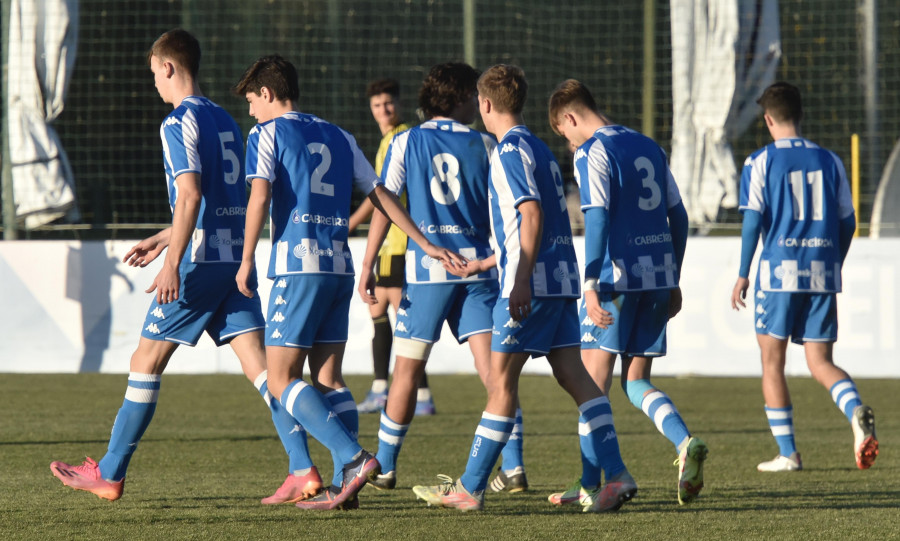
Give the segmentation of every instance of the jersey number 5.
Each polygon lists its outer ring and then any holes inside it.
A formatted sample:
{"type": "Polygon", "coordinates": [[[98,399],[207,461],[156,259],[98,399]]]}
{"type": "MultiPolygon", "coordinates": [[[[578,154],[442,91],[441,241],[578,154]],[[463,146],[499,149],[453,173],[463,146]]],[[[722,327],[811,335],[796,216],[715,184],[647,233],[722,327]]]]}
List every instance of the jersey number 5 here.
{"type": "Polygon", "coordinates": [[[224,175],[224,179],[227,184],[232,185],[236,183],[240,174],[240,162],[236,153],[231,149],[226,147],[226,143],[232,143],[235,141],[234,134],[228,130],[223,132],[219,132],[219,137],[223,159],[231,163],[231,172],[225,171],[224,175]]]}

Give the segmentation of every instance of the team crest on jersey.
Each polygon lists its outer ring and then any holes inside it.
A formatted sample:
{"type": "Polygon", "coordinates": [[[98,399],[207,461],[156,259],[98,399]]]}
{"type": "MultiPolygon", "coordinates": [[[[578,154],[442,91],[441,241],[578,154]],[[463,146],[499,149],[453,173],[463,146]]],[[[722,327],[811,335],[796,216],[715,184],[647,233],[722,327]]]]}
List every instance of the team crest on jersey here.
{"type": "Polygon", "coordinates": [[[437,262],[438,261],[434,259],[427,255],[424,255],[421,259],[421,266],[426,269],[429,269],[434,266],[437,262]]]}
{"type": "Polygon", "coordinates": [[[272,321],[277,322],[283,322],[285,319],[284,314],[280,312],[276,312],[272,317],[272,321]]]}
{"type": "Polygon", "coordinates": [[[508,152],[517,152],[518,148],[514,145],[512,143],[506,142],[502,147],[499,153],[500,155],[504,154],[508,152]]]}
{"type": "Polygon", "coordinates": [[[153,334],[160,334],[160,330],[156,324],[157,323],[150,323],[146,328],[145,330],[153,334]]]}
{"type": "Polygon", "coordinates": [[[585,332],[581,338],[581,342],[584,343],[590,343],[595,342],[597,341],[595,337],[590,333],[585,332]]]}
{"type": "Polygon", "coordinates": [[[555,268],[552,273],[554,280],[561,283],[569,278],[569,274],[567,270],[563,268],[555,268]]]}
{"type": "Polygon", "coordinates": [[[154,308],[154,310],[150,313],[154,316],[160,319],[165,319],[165,315],[161,309],[162,308],[158,306],[154,308]]]}
{"type": "Polygon", "coordinates": [[[294,246],[293,250],[293,254],[296,258],[301,259],[307,256],[309,252],[308,248],[301,244],[299,244],[294,246]]]}

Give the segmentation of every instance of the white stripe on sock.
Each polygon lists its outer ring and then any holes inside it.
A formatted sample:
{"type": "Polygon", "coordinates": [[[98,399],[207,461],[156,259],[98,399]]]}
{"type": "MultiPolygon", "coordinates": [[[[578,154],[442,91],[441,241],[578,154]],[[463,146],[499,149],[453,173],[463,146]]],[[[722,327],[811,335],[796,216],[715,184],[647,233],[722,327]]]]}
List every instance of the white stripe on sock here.
{"type": "Polygon", "coordinates": [[[299,394],[304,388],[308,386],[304,381],[298,380],[296,385],[292,387],[286,401],[283,401],[285,407],[289,414],[293,415],[293,410],[294,402],[299,394]]]}
{"type": "Polygon", "coordinates": [[[611,414],[604,414],[593,418],[585,422],[579,422],[579,436],[585,436],[598,429],[605,426],[611,426],[613,423],[613,419],[611,414]]]}
{"type": "Polygon", "coordinates": [[[267,380],[267,370],[263,370],[254,380],[253,384],[258,391],[261,390],[262,386],[267,380]]]}
{"type": "Polygon", "coordinates": [[[380,423],[388,428],[395,430],[407,430],[410,424],[400,424],[393,421],[388,417],[386,413],[382,412],[380,423]]]}
{"type": "Polygon", "coordinates": [[[379,442],[380,441],[393,446],[397,446],[401,445],[404,440],[405,436],[392,435],[387,432],[383,430],[379,430],[378,435],[379,442]]]}
{"type": "Polygon", "coordinates": [[[779,420],[792,419],[792,410],[776,410],[766,409],[766,415],[768,419],[773,420],[779,420]]]}
{"type": "Polygon", "coordinates": [[[846,380],[842,382],[835,385],[832,389],[831,394],[833,401],[837,402],[839,394],[845,390],[853,387],[853,382],[846,380]]]}
{"type": "Polygon", "coordinates": [[[793,434],[793,425],[771,425],[770,428],[773,436],[788,436],[793,434]]]}
{"type": "Polygon", "coordinates": [[[502,443],[508,441],[510,434],[509,432],[505,432],[501,430],[497,430],[491,429],[482,425],[478,425],[475,434],[477,436],[481,436],[488,439],[502,443]]]}

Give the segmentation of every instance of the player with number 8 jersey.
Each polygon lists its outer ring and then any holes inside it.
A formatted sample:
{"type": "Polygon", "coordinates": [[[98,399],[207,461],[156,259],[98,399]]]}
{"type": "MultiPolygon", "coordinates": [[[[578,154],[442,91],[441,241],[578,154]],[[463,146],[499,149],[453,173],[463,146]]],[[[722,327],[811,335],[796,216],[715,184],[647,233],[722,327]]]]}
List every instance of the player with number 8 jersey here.
{"type": "MultiPolygon", "coordinates": [[[[439,118],[430,120],[396,136],[389,149],[382,174],[386,188],[399,195],[406,189],[410,214],[422,233],[434,243],[456,251],[471,260],[485,259],[493,253],[490,244],[490,223],[488,215],[487,182],[488,155],[495,145],[494,138],[471,129],[454,119],[439,118]]],[[[460,278],[449,273],[425,254],[417,244],[409,242],[407,250],[407,266],[406,279],[409,284],[491,280],[496,279],[496,268],[468,278],[460,278]]]]}

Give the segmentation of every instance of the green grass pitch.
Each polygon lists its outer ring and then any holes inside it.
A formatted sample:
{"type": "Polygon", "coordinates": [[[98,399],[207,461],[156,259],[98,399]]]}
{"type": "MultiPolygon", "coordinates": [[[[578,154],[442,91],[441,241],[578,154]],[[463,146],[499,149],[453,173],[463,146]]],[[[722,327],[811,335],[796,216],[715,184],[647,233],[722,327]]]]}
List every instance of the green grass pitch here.
{"type": "MultiPolygon", "coordinates": [[[[882,453],[871,470],[855,469],[850,427],[822,388],[809,378],[792,378],[796,435],[806,470],[790,474],[757,474],[754,465],[778,453],[765,419],[759,381],[754,378],[656,378],[654,382],[671,396],[691,430],[711,447],[702,498],[686,507],[677,505],[674,449],[643,414],[631,406],[618,386],[610,396],[624,460],[640,486],[637,497],[616,514],[584,515],[576,508],[556,509],[545,500],[549,493],[565,488],[580,474],[576,408],[550,377],[524,376],[520,387],[525,426],[525,456],[531,491],[518,495],[487,493],[484,512],[469,513],[428,507],[411,493],[411,485],[434,483],[436,473],[461,474],[474,431],[486,396],[476,376],[430,376],[439,415],[415,419],[406,440],[398,467],[398,489],[384,493],[367,486],[360,494],[361,510],[352,512],[303,511],[291,506],[261,506],[258,500],[277,489],[286,474],[286,459],[259,395],[242,375],[164,376],[157,414],[132,461],[123,498],[113,503],[62,486],[48,470],[52,459],[78,463],[86,455],[101,459],[126,383],[126,375],[0,375],[0,539],[122,539],[145,540],[194,539],[333,539],[337,540],[442,539],[462,540],[541,539],[693,540],[700,539],[900,539],[900,464],[892,453],[900,444],[896,397],[900,394],[899,380],[857,380],[863,399],[874,408],[882,453]]],[[[362,415],[360,443],[374,451],[377,446],[378,415],[362,415]]],[[[324,478],[330,476],[331,460],[324,448],[311,440],[310,448],[324,478]]],[[[370,378],[355,376],[347,380],[358,400],[363,396],[370,378]]]]}

